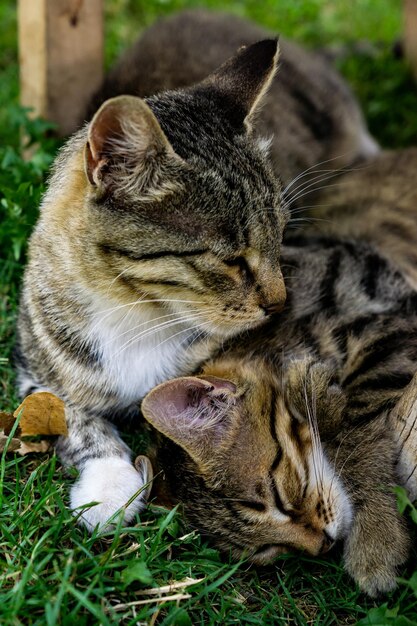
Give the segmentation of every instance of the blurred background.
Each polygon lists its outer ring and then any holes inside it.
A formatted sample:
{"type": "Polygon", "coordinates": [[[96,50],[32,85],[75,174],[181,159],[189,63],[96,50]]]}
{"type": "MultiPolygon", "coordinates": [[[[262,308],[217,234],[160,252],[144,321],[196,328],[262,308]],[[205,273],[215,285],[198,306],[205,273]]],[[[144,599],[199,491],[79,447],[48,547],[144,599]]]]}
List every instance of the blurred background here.
{"type": "MultiPolygon", "coordinates": [[[[107,68],[118,54],[137,37],[140,31],[159,17],[186,8],[203,6],[216,10],[224,10],[252,19],[269,28],[313,47],[330,47],[337,52],[336,64],[352,84],[364,108],[371,130],[384,145],[391,147],[408,145],[414,142],[417,134],[416,90],[408,69],[399,56],[399,42],[403,31],[402,0],[263,0],[239,0],[228,2],[217,0],[196,1],[192,0],[105,0],[105,64],[107,68]]],[[[9,105],[17,101],[18,79],[16,29],[16,3],[12,0],[2,0],[0,7],[1,36],[0,41],[0,124],[4,119],[9,105]]]]}

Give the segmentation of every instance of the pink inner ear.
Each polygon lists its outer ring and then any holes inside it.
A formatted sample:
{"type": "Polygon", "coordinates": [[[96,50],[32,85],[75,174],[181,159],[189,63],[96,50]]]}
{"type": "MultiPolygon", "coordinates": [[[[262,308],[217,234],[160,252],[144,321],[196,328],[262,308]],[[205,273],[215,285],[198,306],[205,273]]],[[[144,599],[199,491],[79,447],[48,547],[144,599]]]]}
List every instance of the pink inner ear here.
{"type": "Polygon", "coordinates": [[[106,149],[109,143],[112,139],[122,137],[122,132],[119,117],[120,113],[117,108],[109,104],[97,113],[92,122],[89,131],[89,139],[86,146],[86,170],[88,178],[91,184],[98,184],[99,172],[101,168],[107,161],[106,149]]]}
{"type": "Polygon", "coordinates": [[[89,137],[89,141],[91,148],[93,159],[99,160],[106,148],[106,144],[114,138],[121,138],[123,134],[122,132],[120,119],[121,113],[117,106],[109,104],[98,113],[93,120],[90,128],[89,137]]]}
{"type": "Polygon", "coordinates": [[[145,417],[151,421],[163,418],[174,418],[180,415],[184,415],[187,409],[197,409],[208,405],[212,398],[223,395],[228,396],[236,392],[236,385],[229,381],[215,377],[207,376],[203,377],[184,377],[171,380],[161,384],[149,392],[142,402],[142,410],[145,417]]]}
{"type": "Polygon", "coordinates": [[[147,413],[155,417],[162,416],[167,414],[171,417],[181,414],[191,405],[192,406],[201,391],[205,390],[209,391],[213,389],[213,385],[209,382],[200,379],[195,377],[182,377],[165,382],[150,391],[144,399],[142,403],[142,410],[145,416],[148,417],[147,413]]]}

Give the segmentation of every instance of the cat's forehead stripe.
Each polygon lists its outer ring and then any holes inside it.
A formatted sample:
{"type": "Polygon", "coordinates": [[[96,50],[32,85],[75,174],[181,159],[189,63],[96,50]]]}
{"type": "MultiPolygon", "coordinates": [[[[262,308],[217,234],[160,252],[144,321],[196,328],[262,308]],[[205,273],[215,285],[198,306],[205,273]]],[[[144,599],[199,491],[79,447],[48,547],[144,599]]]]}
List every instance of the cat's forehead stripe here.
{"type": "Polygon", "coordinates": [[[276,415],[277,395],[277,391],[272,385],[271,389],[270,404],[269,414],[270,432],[273,439],[278,444],[278,438],[276,430],[276,415]]]}

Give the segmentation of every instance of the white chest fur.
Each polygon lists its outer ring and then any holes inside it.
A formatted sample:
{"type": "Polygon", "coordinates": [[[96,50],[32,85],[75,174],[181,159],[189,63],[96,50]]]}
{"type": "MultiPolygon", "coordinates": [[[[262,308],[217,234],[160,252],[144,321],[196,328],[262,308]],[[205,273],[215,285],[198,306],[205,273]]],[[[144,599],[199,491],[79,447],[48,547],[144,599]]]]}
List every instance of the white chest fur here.
{"type": "Polygon", "coordinates": [[[153,387],[163,381],[182,373],[185,359],[185,351],[195,327],[185,314],[171,314],[166,310],[141,304],[134,307],[125,306],[109,312],[108,305],[95,310],[91,323],[90,336],[94,341],[101,355],[101,360],[105,376],[108,378],[110,388],[119,395],[122,403],[127,405],[140,399],[153,387]]]}

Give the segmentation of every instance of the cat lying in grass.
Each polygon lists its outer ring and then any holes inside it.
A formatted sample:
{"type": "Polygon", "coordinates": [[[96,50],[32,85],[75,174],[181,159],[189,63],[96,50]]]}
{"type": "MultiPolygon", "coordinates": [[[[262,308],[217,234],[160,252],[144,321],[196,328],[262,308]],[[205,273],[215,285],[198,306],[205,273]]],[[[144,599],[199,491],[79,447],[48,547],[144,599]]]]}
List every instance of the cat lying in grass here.
{"type": "MultiPolygon", "coordinates": [[[[71,493],[71,506],[76,509],[92,501],[101,502],[79,516],[89,529],[102,524],[146,483],[146,463],[138,473],[130,463],[130,452],[114,428],[136,414],[138,402],[151,387],[173,376],[191,372],[228,337],[259,324],[282,307],[286,295],[279,262],[281,236],[288,216],[280,182],[274,175],[266,151],[268,142],[255,137],[252,126],[274,77],[277,61],[277,42],[269,40],[247,47],[207,78],[206,55],[190,44],[190,53],[201,66],[201,82],[192,87],[147,98],[123,96],[104,103],[91,122],[67,143],[57,160],[30,245],[19,314],[16,351],[20,394],[25,395],[37,390],[50,390],[66,402],[70,436],[57,442],[60,460],[78,467],[81,476],[71,493]]],[[[339,77],[322,61],[288,43],[279,82],[272,84],[274,105],[279,109],[281,147],[272,151],[284,180],[335,152],[348,151],[353,160],[375,150],[357,106],[339,77]],[[326,126],[326,138],[317,135],[317,129],[326,126]],[[303,156],[297,150],[305,137],[303,156]],[[293,80],[296,67],[301,79],[293,80]],[[314,116],[306,115],[312,104],[314,116]],[[304,106],[303,93],[310,103],[304,106]],[[302,71],[308,61],[309,72],[302,71]]],[[[263,37],[263,31],[232,18],[224,18],[225,30],[237,29],[225,48],[217,30],[219,19],[214,17],[209,30],[220,46],[211,61],[213,69],[240,45],[263,37]]],[[[124,514],[128,522],[142,506],[143,496],[133,500],[124,514]]],[[[112,82],[112,73],[102,92],[114,96],[120,93],[112,82]]],[[[128,92],[126,80],[130,70],[119,75],[121,92],[128,92]]],[[[178,54],[175,46],[168,54],[178,54]]],[[[193,74],[188,82],[199,80],[193,74]]]]}
{"type": "Polygon", "coordinates": [[[397,511],[393,486],[414,472],[417,459],[407,468],[397,466],[399,449],[398,434],[389,421],[389,410],[395,405],[417,369],[417,294],[400,273],[369,245],[351,240],[302,234],[281,249],[288,295],[285,311],[262,328],[251,330],[232,340],[194,376],[169,381],[152,390],[142,402],[142,412],[155,430],[155,447],[151,455],[156,476],[155,487],[163,503],[182,503],[187,519],[221,548],[238,558],[244,553],[256,563],[265,563],[281,552],[300,549],[314,555],[326,552],[338,539],[344,542],[345,567],[362,589],[372,596],[393,589],[398,568],[406,560],[410,543],[405,521],[397,511]]]}
{"type": "MultiPolygon", "coordinates": [[[[90,528],[103,524],[147,482],[146,471],[137,472],[130,461],[131,453],[114,426],[119,416],[127,421],[130,413],[137,413],[139,401],[150,388],[171,377],[191,371],[228,337],[260,324],[284,305],[285,291],[280,266],[280,244],[287,213],[281,202],[281,184],[272,172],[264,146],[251,132],[251,121],[276,70],[278,52],[276,40],[265,40],[241,51],[202,82],[191,88],[143,99],[126,95],[105,102],[90,124],[69,140],[58,156],[30,243],[19,313],[16,350],[19,388],[22,397],[38,390],[49,390],[66,403],[69,436],[57,441],[59,459],[80,469],[80,478],[70,494],[73,509],[94,501],[101,504],[85,510],[80,519],[90,528]]],[[[126,522],[143,506],[140,494],[126,509],[126,522]]]]}

